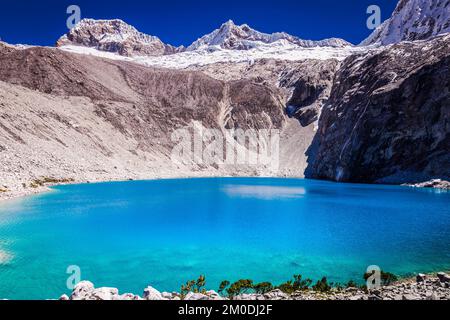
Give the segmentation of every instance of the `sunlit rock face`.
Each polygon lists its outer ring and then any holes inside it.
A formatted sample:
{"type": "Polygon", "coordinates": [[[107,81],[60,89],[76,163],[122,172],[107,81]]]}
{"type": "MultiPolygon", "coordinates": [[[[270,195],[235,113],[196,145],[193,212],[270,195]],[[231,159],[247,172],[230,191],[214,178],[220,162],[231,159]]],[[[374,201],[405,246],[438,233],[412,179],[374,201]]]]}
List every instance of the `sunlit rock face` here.
{"type": "Polygon", "coordinates": [[[57,46],[74,45],[84,46],[90,48],[94,48],[101,51],[116,53],[123,56],[158,56],[175,53],[182,50],[182,48],[176,48],[170,45],[165,44],[157,37],[145,34],[137,30],[123,21],[118,19],[114,20],[103,20],[83,19],[72,29],[65,35],[60,38],[57,42],[57,46]]]}
{"type": "Polygon", "coordinates": [[[450,32],[450,0],[400,0],[391,18],[386,21],[369,36],[361,45],[386,45],[400,42],[401,41],[411,41],[428,39],[434,36],[450,32]]]}
{"type": "Polygon", "coordinates": [[[336,76],[330,98],[323,109],[316,140],[319,146],[315,161],[310,166],[310,177],[352,182],[383,182],[396,183],[422,181],[433,178],[449,179],[450,173],[450,34],[425,42],[405,43],[397,44],[382,51],[349,57],[343,64],[336,76]]]}

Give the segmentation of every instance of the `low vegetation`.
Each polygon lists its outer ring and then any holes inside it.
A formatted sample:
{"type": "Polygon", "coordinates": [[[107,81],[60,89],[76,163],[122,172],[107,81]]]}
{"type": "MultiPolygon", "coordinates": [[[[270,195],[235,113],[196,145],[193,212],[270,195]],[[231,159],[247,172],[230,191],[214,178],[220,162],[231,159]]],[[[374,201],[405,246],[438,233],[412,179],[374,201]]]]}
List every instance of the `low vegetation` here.
{"type": "Polygon", "coordinates": [[[73,178],[61,178],[45,177],[41,177],[43,178],[33,180],[30,184],[31,189],[32,188],[35,188],[42,187],[49,184],[54,184],[71,183],[75,181],[73,178]]]}
{"type": "Polygon", "coordinates": [[[197,293],[205,293],[206,291],[205,287],[206,283],[206,279],[205,276],[201,275],[197,280],[193,280],[186,282],[186,284],[181,286],[181,288],[180,293],[183,298],[190,292],[197,293]]]}
{"type": "MultiPolygon", "coordinates": [[[[313,285],[313,280],[307,278],[303,279],[302,275],[293,275],[293,278],[277,286],[275,286],[269,282],[254,283],[254,281],[250,279],[242,279],[232,283],[228,280],[222,281],[219,287],[218,292],[221,296],[225,296],[231,299],[242,294],[250,294],[254,293],[259,294],[264,294],[277,289],[287,294],[291,295],[297,292],[311,290],[322,293],[326,293],[332,290],[342,291],[348,288],[358,288],[363,290],[367,290],[366,285],[359,285],[354,281],[352,280],[345,284],[329,282],[326,276],[319,280],[313,285]]],[[[192,280],[181,286],[181,296],[184,297],[190,292],[199,293],[205,293],[206,279],[203,275],[196,280],[192,280]]],[[[381,283],[384,287],[390,285],[399,280],[397,276],[391,273],[381,271],[381,283]]],[[[366,282],[372,274],[364,274],[363,278],[366,282]]]]}

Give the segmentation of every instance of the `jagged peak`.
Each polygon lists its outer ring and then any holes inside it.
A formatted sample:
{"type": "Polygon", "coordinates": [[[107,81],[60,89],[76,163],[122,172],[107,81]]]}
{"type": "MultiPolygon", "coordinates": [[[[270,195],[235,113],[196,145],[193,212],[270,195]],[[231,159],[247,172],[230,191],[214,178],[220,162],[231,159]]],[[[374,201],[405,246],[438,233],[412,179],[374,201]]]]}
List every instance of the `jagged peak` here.
{"type": "Polygon", "coordinates": [[[97,49],[101,51],[111,52],[126,56],[139,55],[144,55],[155,56],[174,53],[183,49],[181,48],[176,48],[170,45],[163,43],[158,37],[146,34],[139,31],[131,25],[120,19],[102,20],[97,20],[88,18],[82,20],[65,35],[60,38],[57,42],[57,46],[76,45],[97,49]]]}
{"type": "Polygon", "coordinates": [[[230,19],[224,23],[217,29],[210,33],[198,39],[187,48],[188,52],[202,48],[213,47],[219,46],[224,49],[241,50],[250,49],[262,44],[270,44],[282,40],[303,47],[314,47],[321,46],[340,47],[353,46],[350,43],[342,39],[332,38],[319,41],[305,40],[299,38],[291,35],[285,32],[276,32],[271,34],[260,32],[252,28],[247,24],[237,25],[230,19]]]}

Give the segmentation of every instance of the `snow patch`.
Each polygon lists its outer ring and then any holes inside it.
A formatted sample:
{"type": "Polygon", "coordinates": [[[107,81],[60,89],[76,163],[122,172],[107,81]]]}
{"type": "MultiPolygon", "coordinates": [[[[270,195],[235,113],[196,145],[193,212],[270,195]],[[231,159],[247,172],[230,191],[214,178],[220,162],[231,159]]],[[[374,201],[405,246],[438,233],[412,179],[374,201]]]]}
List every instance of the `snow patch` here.
{"type": "Polygon", "coordinates": [[[247,50],[233,50],[223,49],[218,46],[189,51],[168,55],[151,57],[143,56],[125,57],[117,54],[80,46],[68,45],[58,48],[68,52],[90,55],[115,60],[119,60],[132,62],[147,66],[175,69],[182,69],[197,65],[200,66],[223,62],[237,63],[246,62],[250,64],[257,60],[264,59],[270,59],[296,61],[311,59],[321,60],[334,59],[341,61],[353,54],[366,52],[368,49],[361,47],[346,47],[342,48],[328,47],[318,47],[304,48],[281,40],[274,43],[261,45],[259,47],[247,50]]]}

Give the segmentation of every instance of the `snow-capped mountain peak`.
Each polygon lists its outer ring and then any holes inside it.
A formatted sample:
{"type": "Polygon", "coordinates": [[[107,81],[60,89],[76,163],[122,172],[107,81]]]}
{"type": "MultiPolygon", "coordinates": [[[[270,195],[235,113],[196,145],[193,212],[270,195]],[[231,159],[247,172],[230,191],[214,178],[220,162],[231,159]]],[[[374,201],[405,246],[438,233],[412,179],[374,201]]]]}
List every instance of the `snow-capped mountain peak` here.
{"type": "Polygon", "coordinates": [[[105,20],[83,19],[72,29],[65,35],[60,38],[57,42],[57,46],[74,45],[78,45],[109,52],[117,53],[124,56],[156,56],[174,53],[181,49],[163,43],[158,37],[145,34],[139,31],[132,26],[119,19],[109,20],[105,20]]]}
{"type": "Polygon", "coordinates": [[[309,59],[323,60],[330,59],[342,60],[354,53],[365,51],[365,47],[356,47],[341,39],[332,38],[320,41],[303,40],[283,32],[268,34],[257,31],[245,24],[239,26],[230,20],[221,25],[218,29],[194,42],[191,46],[177,48],[164,44],[159,38],[143,34],[121,20],[93,20],[89,19],[82,21],[66,35],[59,40],[57,45],[63,50],[75,53],[93,55],[111,59],[129,61],[145,65],[179,69],[197,65],[204,65],[218,63],[252,63],[256,60],[267,59],[298,61],[309,59]]]}
{"type": "Polygon", "coordinates": [[[223,49],[236,50],[246,50],[258,47],[259,45],[270,44],[276,42],[281,41],[307,48],[314,47],[346,47],[352,45],[345,40],[334,38],[319,41],[303,40],[283,32],[279,32],[270,34],[260,32],[250,27],[246,24],[238,26],[232,20],[228,20],[213,32],[202,37],[189,46],[186,50],[190,51],[212,47],[219,47],[223,49]]]}
{"type": "Polygon", "coordinates": [[[434,36],[450,32],[450,0],[400,0],[390,19],[387,20],[379,27],[365,40],[360,45],[387,45],[403,41],[425,40],[434,36]]]}

